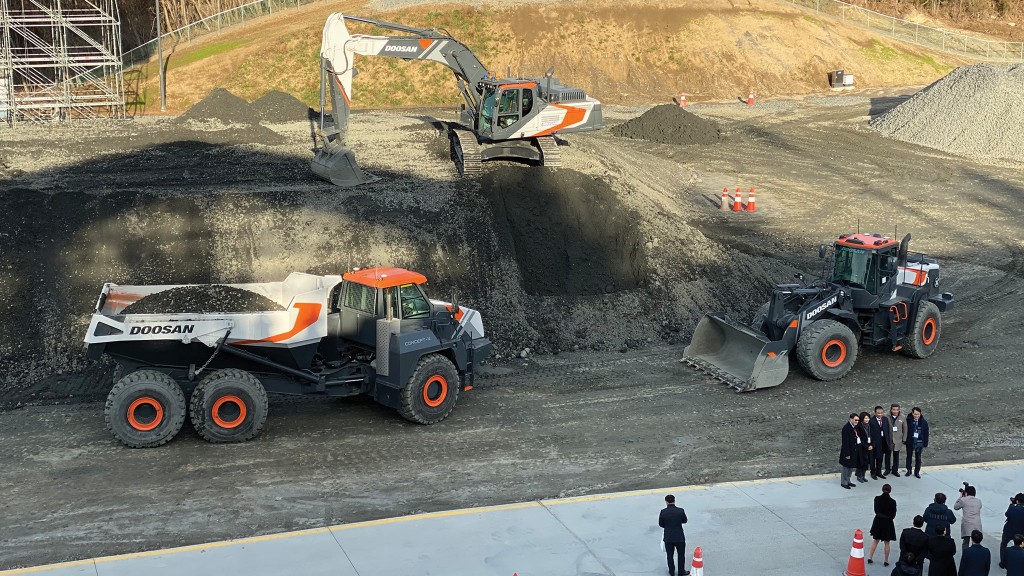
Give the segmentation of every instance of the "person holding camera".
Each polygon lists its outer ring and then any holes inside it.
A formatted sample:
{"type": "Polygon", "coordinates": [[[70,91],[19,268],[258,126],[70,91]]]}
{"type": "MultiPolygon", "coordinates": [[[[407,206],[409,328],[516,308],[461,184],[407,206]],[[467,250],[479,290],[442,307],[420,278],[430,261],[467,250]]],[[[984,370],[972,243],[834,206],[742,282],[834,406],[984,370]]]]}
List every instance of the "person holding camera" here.
{"type": "Polygon", "coordinates": [[[1005,569],[1007,561],[1007,545],[1014,536],[1020,534],[1024,534],[1024,493],[1019,493],[1010,499],[1010,504],[1005,513],[1006,520],[1004,526],[1000,546],[1000,558],[999,567],[1005,569]]]}
{"type": "Polygon", "coordinates": [[[906,418],[901,412],[900,404],[892,403],[888,417],[891,430],[889,441],[892,459],[890,464],[888,453],[886,456],[886,465],[887,473],[899,477],[900,459],[900,455],[901,447],[906,443],[906,418]]]}
{"type": "Polygon", "coordinates": [[[982,504],[981,500],[976,497],[976,488],[968,483],[964,482],[964,487],[959,490],[960,496],[954,504],[954,510],[962,510],[961,527],[962,546],[966,549],[969,545],[972,531],[982,531],[981,516],[982,504]]]}
{"type": "Polygon", "coordinates": [[[911,473],[911,463],[916,459],[913,469],[913,473],[916,478],[920,478],[921,460],[923,449],[928,448],[929,426],[927,422],[923,417],[922,410],[918,407],[914,407],[911,412],[911,417],[906,420],[906,428],[907,436],[905,441],[907,446],[906,473],[909,477],[911,473]]]}

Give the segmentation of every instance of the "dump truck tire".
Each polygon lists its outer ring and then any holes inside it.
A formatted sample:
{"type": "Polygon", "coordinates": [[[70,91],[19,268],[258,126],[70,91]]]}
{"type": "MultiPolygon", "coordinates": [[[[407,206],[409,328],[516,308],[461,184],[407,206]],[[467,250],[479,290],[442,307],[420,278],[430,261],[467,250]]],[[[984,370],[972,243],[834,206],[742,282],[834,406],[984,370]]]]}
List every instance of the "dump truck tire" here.
{"type": "Polygon", "coordinates": [[[759,307],[750,323],[750,327],[760,332],[767,334],[766,325],[766,321],[770,305],[770,301],[759,307]]]}
{"type": "Polygon", "coordinates": [[[450,360],[439,354],[429,354],[421,358],[407,385],[401,390],[401,405],[398,412],[409,421],[425,425],[437,423],[446,418],[456,406],[460,385],[460,380],[458,372],[450,360]]]}
{"type": "Polygon", "coordinates": [[[112,375],[112,383],[115,384],[119,381],[124,377],[124,367],[120,364],[116,362],[112,375]]]}
{"type": "Polygon", "coordinates": [[[858,349],[856,337],[850,328],[839,322],[832,320],[817,320],[799,336],[796,348],[798,362],[807,373],[818,380],[829,381],[840,379],[850,371],[857,359],[858,349]]]}
{"type": "Polygon", "coordinates": [[[121,378],[113,387],[106,400],[104,413],[107,429],[119,440],[129,447],[140,448],[160,446],[171,440],[180,431],[186,416],[186,404],[184,394],[176,381],[166,374],[153,370],[139,370],[121,378]]]}
{"type": "Polygon", "coordinates": [[[902,351],[905,355],[915,358],[926,358],[932,355],[938,347],[941,333],[941,314],[936,305],[931,302],[925,301],[920,304],[917,314],[908,334],[901,341],[902,351]]]}
{"type": "Polygon", "coordinates": [[[268,413],[268,400],[266,392],[260,381],[250,373],[237,369],[222,369],[212,373],[198,383],[192,395],[190,405],[190,417],[196,432],[210,443],[223,443],[244,442],[256,436],[264,427],[268,413]]]}

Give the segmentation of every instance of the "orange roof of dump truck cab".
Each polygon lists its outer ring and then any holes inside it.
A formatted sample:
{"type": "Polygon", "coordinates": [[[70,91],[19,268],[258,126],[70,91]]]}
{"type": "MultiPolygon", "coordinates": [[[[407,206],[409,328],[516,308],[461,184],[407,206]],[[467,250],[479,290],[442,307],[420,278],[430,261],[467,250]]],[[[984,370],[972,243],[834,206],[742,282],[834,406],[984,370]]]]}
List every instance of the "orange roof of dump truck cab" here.
{"type": "Polygon", "coordinates": [[[836,243],[840,245],[868,249],[877,249],[887,247],[894,244],[898,244],[898,241],[892,238],[878,236],[874,236],[870,234],[859,234],[840,235],[836,243]]]}
{"type": "Polygon", "coordinates": [[[424,275],[401,268],[377,267],[348,272],[343,275],[344,280],[353,282],[377,288],[389,288],[406,284],[422,284],[428,280],[424,275]]]}

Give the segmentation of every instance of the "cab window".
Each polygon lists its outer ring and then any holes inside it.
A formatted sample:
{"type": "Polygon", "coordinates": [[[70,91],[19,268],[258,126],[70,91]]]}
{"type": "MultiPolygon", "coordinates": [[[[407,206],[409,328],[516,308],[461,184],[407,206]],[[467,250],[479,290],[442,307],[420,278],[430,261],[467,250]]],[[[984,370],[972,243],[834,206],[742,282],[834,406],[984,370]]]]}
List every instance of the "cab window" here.
{"type": "Polygon", "coordinates": [[[346,307],[352,309],[372,315],[376,314],[376,289],[372,287],[352,282],[346,282],[342,305],[346,307]]]}
{"type": "Polygon", "coordinates": [[[507,128],[518,122],[520,118],[519,111],[519,103],[520,89],[508,89],[502,91],[499,102],[497,124],[499,128],[507,128]]]}
{"type": "Polygon", "coordinates": [[[494,117],[494,113],[496,94],[494,87],[487,87],[485,91],[482,105],[480,123],[480,131],[487,133],[492,132],[492,125],[494,117]]]}
{"type": "Polygon", "coordinates": [[[403,319],[427,318],[430,316],[431,308],[429,303],[417,285],[413,284],[406,284],[399,288],[401,303],[401,313],[403,319]]]}
{"type": "Polygon", "coordinates": [[[523,89],[522,96],[522,116],[526,116],[532,111],[533,103],[533,91],[530,89],[523,89]]]}

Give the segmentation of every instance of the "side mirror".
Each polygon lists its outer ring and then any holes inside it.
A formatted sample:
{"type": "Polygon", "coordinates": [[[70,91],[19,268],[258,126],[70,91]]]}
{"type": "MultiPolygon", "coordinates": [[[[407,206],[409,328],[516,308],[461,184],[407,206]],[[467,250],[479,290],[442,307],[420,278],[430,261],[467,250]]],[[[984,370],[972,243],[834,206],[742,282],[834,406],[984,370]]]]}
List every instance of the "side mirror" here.
{"type": "Polygon", "coordinates": [[[889,256],[887,260],[888,264],[888,269],[890,270],[894,270],[897,268],[897,264],[898,260],[897,257],[893,256],[889,256]]]}
{"type": "Polygon", "coordinates": [[[826,255],[827,250],[827,246],[823,244],[822,243],[819,247],[818,257],[821,259],[824,259],[826,255]]]}

